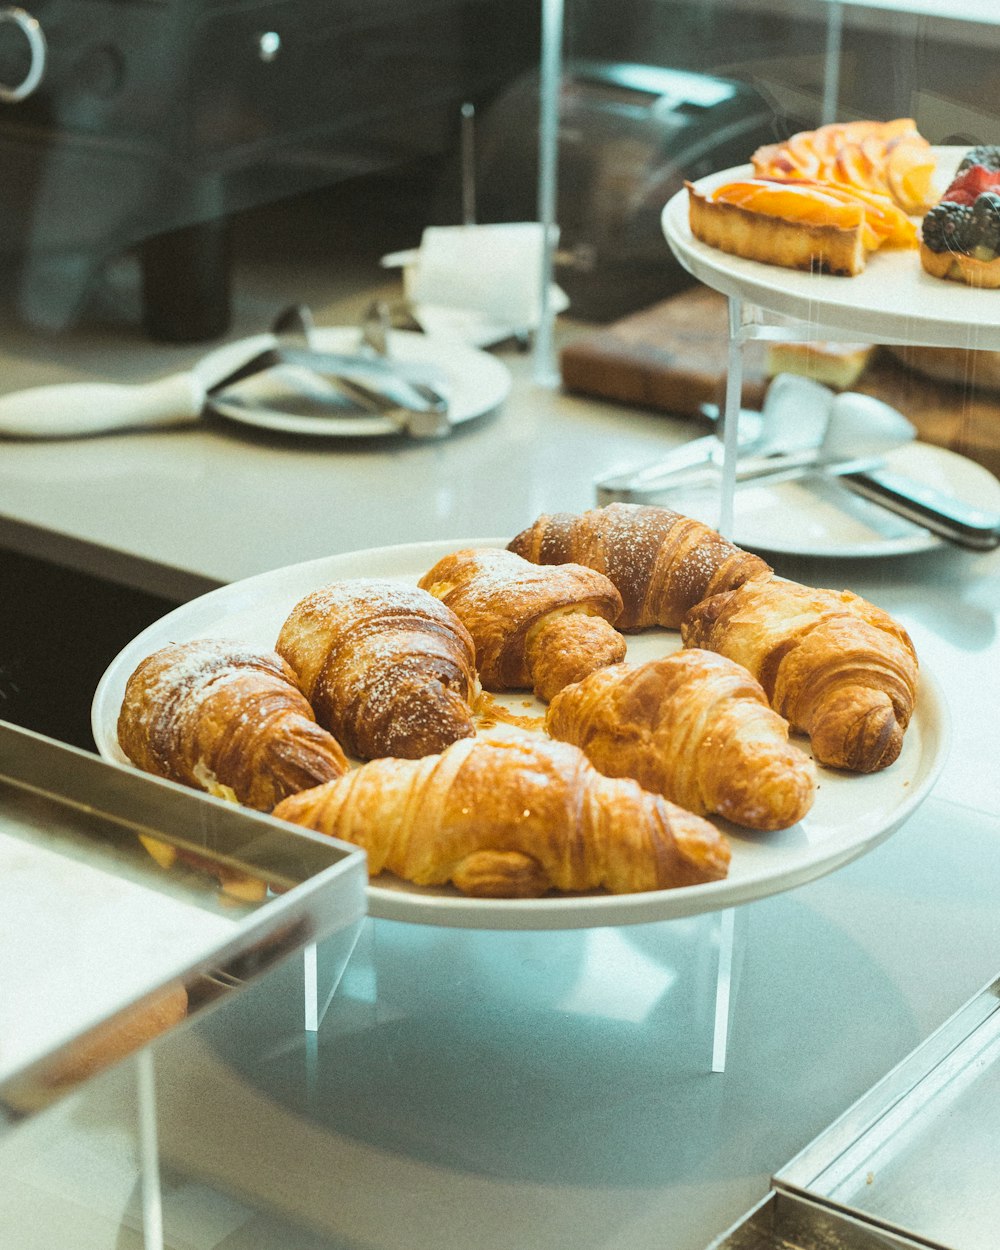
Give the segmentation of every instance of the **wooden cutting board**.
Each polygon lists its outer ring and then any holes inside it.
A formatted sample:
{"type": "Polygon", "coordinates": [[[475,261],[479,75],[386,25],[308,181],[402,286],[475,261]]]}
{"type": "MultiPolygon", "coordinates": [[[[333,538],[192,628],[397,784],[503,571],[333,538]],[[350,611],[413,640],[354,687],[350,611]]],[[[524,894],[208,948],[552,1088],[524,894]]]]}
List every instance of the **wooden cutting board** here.
{"type": "MultiPolygon", "coordinates": [[[[726,297],[699,284],[660,303],[568,342],[559,355],[563,386],[570,391],[682,416],[697,416],[701,403],[723,401],[728,357],[728,302],[726,297]]],[[[922,370],[936,367],[936,352],[925,349],[898,348],[877,350],[853,388],[876,396],[898,408],[915,424],[922,440],[966,455],[1000,476],[1000,388],[1000,358],[1000,353],[950,353],[949,368],[956,381],[941,381],[922,370]]],[[[765,346],[751,341],[744,346],[744,406],[759,407],[767,382],[765,346]]]]}
{"type": "MultiPolygon", "coordinates": [[[[719,403],[724,397],[728,355],[728,300],[719,293],[699,285],[566,344],[560,354],[561,377],[565,389],[675,414],[698,416],[701,403],[719,403]]],[[[744,353],[744,405],[758,409],[766,387],[763,350],[750,343],[744,353]]]]}

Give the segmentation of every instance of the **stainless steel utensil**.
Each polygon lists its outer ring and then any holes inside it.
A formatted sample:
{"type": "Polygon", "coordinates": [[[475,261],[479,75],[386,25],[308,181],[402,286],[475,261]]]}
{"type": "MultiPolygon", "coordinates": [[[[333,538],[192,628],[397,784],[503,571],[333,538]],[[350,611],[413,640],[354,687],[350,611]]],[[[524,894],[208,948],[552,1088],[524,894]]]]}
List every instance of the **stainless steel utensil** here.
{"type": "Polygon", "coordinates": [[[371,353],[380,358],[387,358],[389,354],[389,332],[392,324],[388,307],[383,301],[376,300],[370,304],[362,321],[361,336],[361,350],[371,353]]]}
{"type": "Polygon", "coordinates": [[[363,324],[357,354],[319,351],[314,344],[312,312],[304,305],[289,306],[278,315],[272,326],[281,363],[297,365],[320,374],[342,389],[362,411],[376,413],[393,421],[402,432],[416,438],[436,438],[448,434],[452,427],[448,414],[447,380],[440,370],[417,363],[398,360],[389,354],[388,310],[376,302],[369,308],[363,324]]]}
{"type": "Polygon", "coordinates": [[[926,529],[949,542],[976,551],[992,550],[1000,545],[1000,514],[977,508],[931,486],[885,468],[877,468],[871,471],[842,475],[839,480],[853,492],[926,529]]]}
{"type": "Polygon", "coordinates": [[[736,470],[736,482],[765,481],[775,483],[818,474],[836,476],[863,472],[883,465],[886,453],[916,439],[916,427],[894,408],[874,397],[848,391],[835,395],[830,392],[825,431],[817,446],[768,456],[755,455],[749,459],[741,458],[736,470]]]}
{"type": "Polygon", "coordinates": [[[772,461],[762,466],[761,473],[742,463],[737,467],[737,480],[775,483],[813,475],[834,476],[851,491],[961,547],[979,551],[1000,547],[1000,515],[973,506],[939,489],[887,468],[884,463],[885,453],[916,438],[916,428],[894,408],[875,397],[857,392],[842,392],[832,399],[827,430],[814,457],[801,457],[801,464],[777,465],[772,461]]]}
{"type": "MultiPolygon", "coordinates": [[[[741,413],[738,430],[739,460],[734,474],[738,486],[749,482],[775,484],[812,476],[835,477],[849,490],[959,546],[981,551],[1000,546],[1000,517],[884,467],[884,455],[916,438],[917,430],[901,413],[877,398],[857,392],[834,393],[822,385],[791,375],[780,375],[772,382],[765,399],[760,430],[755,438],[751,413],[741,413]],[[802,436],[800,448],[777,450],[785,437],[802,436]],[[802,405],[811,397],[814,406],[805,422],[797,424],[810,410],[802,405]],[[822,424],[822,429],[813,446],[810,442],[822,424]]],[[[714,435],[687,443],[655,464],[597,481],[597,498],[600,503],[622,500],[649,502],[667,497],[671,491],[714,482],[719,478],[714,466],[721,460],[721,443],[714,435]]],[[[705,409],[703,414],[715,420],[718,410],[705,409]]]]}
{"type": "MultiPolygon", "coordinates": [[[[96,382],[62,383],[34,387],[0,396],[0,435],[28,438],[53,438],[83,436],[135,428],[162,428],[186,424],[201,418],[213,398],[229,391],[239,383],[284,363],[295,363],[311,372],[308,399],[326,415],[356,415],[360,408],[332,384],[323,385],[322,368],[334,375],[342,367],[356,366],[373,374],[373,383],[380,383],[389,372],[351,355],[324,354],[322,364],[310,353],[290,360],[290,352],[306,348],[280,347],[289,329],[286,325],[274,344],[258,351],[214,381],[206,380],[199,367],[172,374],[149,383],[131,384],[96,382]]],[[[362,411],[385,411],[385,398],[362,407],[362,411]]],[[[430,401],[409,393],[405,396],[420,406],[430,406],[430,401]]],[[[424,385],[427,371],[415,366],[420,375],[415,380],[424,385]]],[[[397,387],[396,369],[384,384],[397,387]]],[[[298,308],[285,311],[304,317],[309,311],[298,308]]]]}
{"type": "MultiPolygon", "coordinates": [[[[768,457],[796,453],[814,454],[827,432],[832,392],[818,383],[790,374],[776,376],[769,387],[760,413],[741,409],[737,429],[737,439],[740,456],[752,454],[763,465],[768,457]]],[[[693,440],[673,449],[656,462],[596,479],[597,502],[606,503],[618,500],[636,502],[688,480],[692,471],[703,471],[721,462],[723,446],[717,435],[711,434],[693,440]]],[[[718,419],[718,409],[707,405],[702,408],[704,416],[713,421],[718,419]]]]}

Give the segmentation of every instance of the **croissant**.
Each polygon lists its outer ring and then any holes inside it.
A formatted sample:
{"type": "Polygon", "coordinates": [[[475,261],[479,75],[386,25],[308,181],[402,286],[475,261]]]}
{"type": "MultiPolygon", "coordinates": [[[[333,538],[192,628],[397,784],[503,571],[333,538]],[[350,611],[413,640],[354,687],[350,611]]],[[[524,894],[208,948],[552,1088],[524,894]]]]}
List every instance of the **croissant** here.
{"type": "Polygon", "coordinates": [[[621,612],[621,597],[609,580],[593,570],[569,563],[556,569],[542,569],[506,549],[464,549],[442,558],[418,583],[454,610],[467,627],[475,643],[476,661],[482,686],[491,691],[530,688],[542,699],[549,699],[559,690],[598,668],[625,659],[626,641],[610,624],[621,612]]]}
{"type": "Polygon", "coordinates": [[[128,679],[117,725],[119,743],[131,762],[146,771],[267,812],[285,796],[344,774],[349,764],[336,738],[319,726],[291,668],[277,654],[228,640],[208,639],[166,646],[142,661],[128,679]]]}
{"type": "Polygon", "coordinates": [[[603,572],[618,589],[623,599],[623,611],[615,623],[618,629],[628,633],[652,626],[677,628],[689,608],[709,595],[737,587],[749,579],[769,575],[772,569],[759,557],[741,550],[706,525],[660,506],[614,503],[576,515],[565,512],[542,516],[508,543],[509,549],[537,564],[550,565],[572,561],[603,572]]]}
{"type": "Polygon", "coordinates": [[[273,815],[365,848],[372,877],[386,870],[423,887],[452,883],[465,894],[484,897],[538,897],[550,890],[584,891],[602,888],[615,893],[667,889],[725,877],[731,853],[727,839],[710,823],[642,789],[635,781],[602,777],[575,746],[527,736],[518,738],[464,740],[419,761],[376,760],[343,777],[281,802],[273,815]]]}
{"type": "Polygon", "coordinates": [[[680,629],[684,645],[714,650],[747,667],[762,684],[772,707],[811,739],[814,756],[820,763],[867,774],[889,766],[899,755],[916,696],[918,661],[909,635],[891,616],[853,593],[811,588],[774,578],[749,584],[710,598],[693,608],[680,629]]]}
{"type": "Polygon", "coordinates": [[[691,648],[638,665],[620,664],[602,670],[557,694],[546,713],[546,730],[555,738],[578,745],[600,772],[613,777],[628,777],[697,814],[716,813],[735,823],[759,830],[783,829],[803,818],[814,799],[814,769],[809,756],[788,741],[788,723],[769,707],[763,688],[742,666],[711,652],[691,648]]]}
{"type": "Polygon", "coordinates": [[[455,613],[425,591],[396,581],[359,578],[337,582],[311,593],[297,603],[281,628],[275,648],[295,670],[320,724],[335,734],[348,753],[362,760],[386,755],[413,758],[442,750],[447,744],[476,732],[469,700],[478,692],[473,641],[455,613]]]}

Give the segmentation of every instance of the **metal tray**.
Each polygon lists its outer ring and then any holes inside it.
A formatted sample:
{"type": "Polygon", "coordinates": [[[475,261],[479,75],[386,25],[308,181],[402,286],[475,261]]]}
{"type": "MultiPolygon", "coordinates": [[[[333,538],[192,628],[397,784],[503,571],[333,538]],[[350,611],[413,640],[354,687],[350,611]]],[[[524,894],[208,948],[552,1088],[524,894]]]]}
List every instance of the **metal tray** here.
{"type": "Polygon", "coordinates": [[[1000,1126],[1000,977],[976,995],[774,1177],[770,1195],[708,1250],[865,1250],[888,1247],[945,1250],[995,1250],[999,1243],[996,1212],[1000,1196],[1000,1170],[997,1163],[1000,1126]]]}
{"type": "Polygon", "coordinates": [[[297,951],[337,948],[342,967],[348,958],[365,912],[366,860],[358,849],[137,771],[111,765],[91,755],[0,720],[0,1138],[23,1119],[84,1083],[77,1061],[98,1043],[117,1061],[152,1038],[132,1026],[174,986],[188,997],[185,1021],[221,1001],[297,951]]]}

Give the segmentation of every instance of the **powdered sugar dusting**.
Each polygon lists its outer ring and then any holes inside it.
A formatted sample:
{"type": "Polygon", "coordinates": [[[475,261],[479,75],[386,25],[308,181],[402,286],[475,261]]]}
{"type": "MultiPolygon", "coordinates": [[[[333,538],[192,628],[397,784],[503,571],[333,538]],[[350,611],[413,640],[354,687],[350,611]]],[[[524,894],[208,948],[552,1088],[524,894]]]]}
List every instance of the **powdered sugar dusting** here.
{"type": "Polygon", "coordinates": [[[160,753],[156,743],[173,741],[182,728],[180,721],[185,714],[184,705],[191,700],[200,701],[209,690],[245,677],[248,669],[255,669],[294,686],[294,675],[277,655],[235,640],[205,639],[165,647],[143,661],[132,675],[126,688],[123,716],[142,721],[152,748],[160,753]]]}

